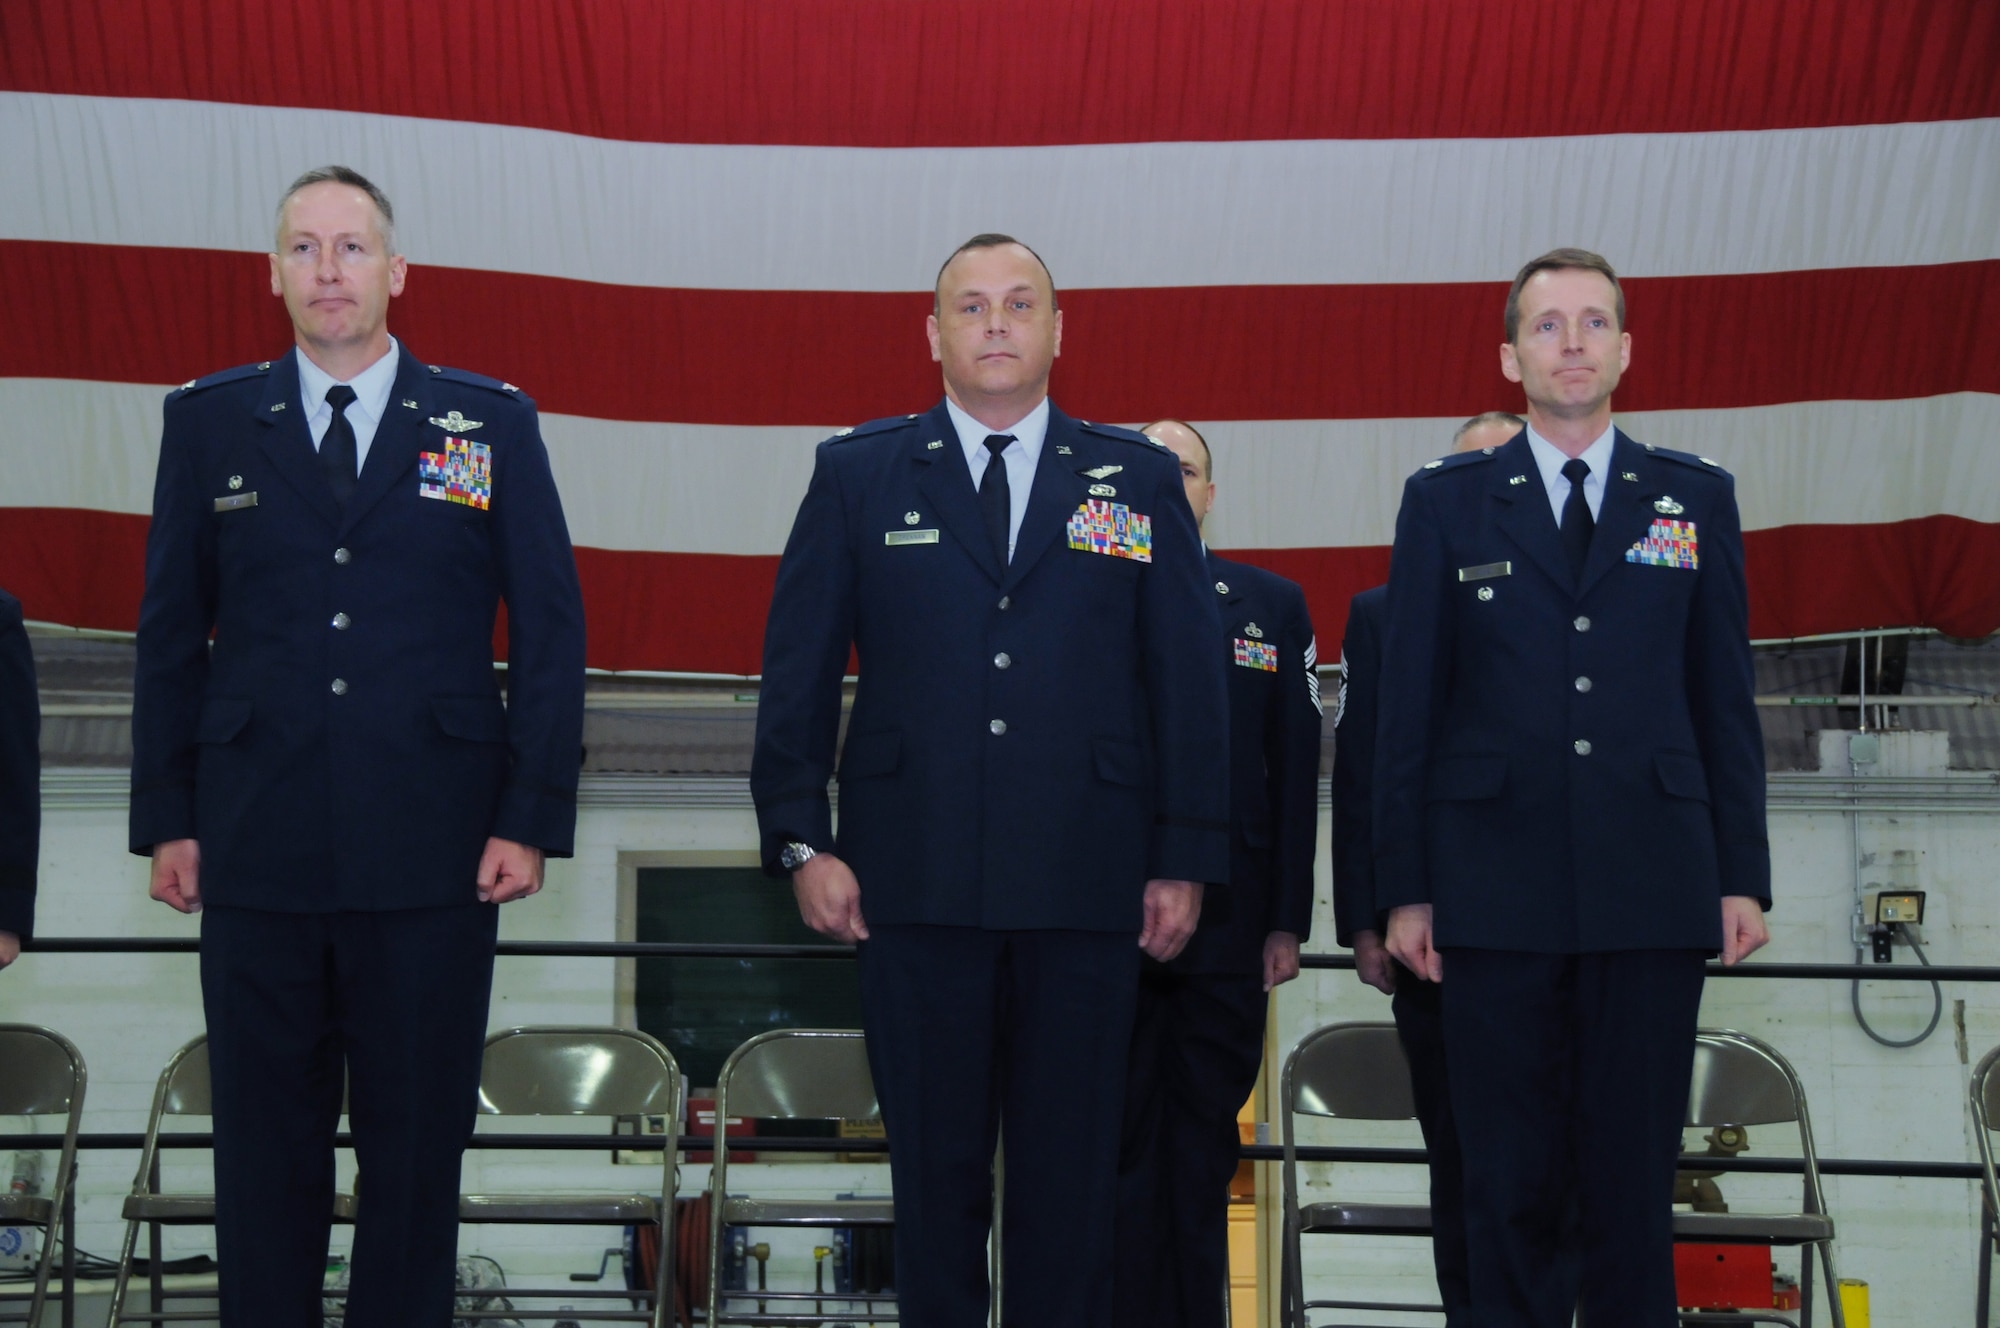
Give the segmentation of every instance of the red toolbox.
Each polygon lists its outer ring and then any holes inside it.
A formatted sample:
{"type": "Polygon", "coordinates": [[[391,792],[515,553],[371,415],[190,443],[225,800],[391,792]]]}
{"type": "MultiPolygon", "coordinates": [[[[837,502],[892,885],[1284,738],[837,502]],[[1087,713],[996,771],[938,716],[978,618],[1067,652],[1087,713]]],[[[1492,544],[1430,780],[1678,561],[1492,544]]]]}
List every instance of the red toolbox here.
{"type": "Polygon", "coordinates": [[[1674,1251],[1678,1305],[1688,1309],[1770,1309],[1773,1305],[1773,1262],[1770,1248],[1765,1246],[1709,1244],[1675,1244],[1674,1251]]]}

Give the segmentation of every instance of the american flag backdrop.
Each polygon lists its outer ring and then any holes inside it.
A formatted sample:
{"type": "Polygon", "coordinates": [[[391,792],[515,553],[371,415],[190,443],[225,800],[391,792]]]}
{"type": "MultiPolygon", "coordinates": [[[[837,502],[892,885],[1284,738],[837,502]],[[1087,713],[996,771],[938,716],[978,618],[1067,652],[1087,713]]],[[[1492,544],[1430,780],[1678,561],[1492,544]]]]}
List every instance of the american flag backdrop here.
{"type": "Polygon", "coordinates": [[[1758,637],[1907,624],[1978,636],[2000,627],[2000,7],[1989,0],[1661,0],[1629,5],[1451,0],[1014,0],[1005,6],[944,0],[344,0],[0,0],[0,579],[38,620],[121,630],[135,625],[163,393],[186,379],[285,351],[290,330],[265,272],[277,192],[303,168],[340,161],[374,178],[393,198],[412,276],[389,326],[418,355],[514,381],[539,402],[588,597],[594,666],[755,673],[777,559],[821,436],[870,417],[928,409],[941,393],[922,333],[935,268],[960,240],[985,229],[1019,234],[1049,261],[1067,314],[1052,393],[1072,415],[1137,424],[1167,414],[1198,422],[1214,444],[1219,503],[1207,533],[1215,548],[1302,581],[1323,638],[1338,638],[1350,594],[1384,579],[1401,482],[1471,413],[1523,404],[1497,369],[1504,290],[1521,261],[1559,244],[1599,249],[1626,275],[1635,356],[1615,404],[1635,438],[1715,457],[1738,476],[1758,637]]]}

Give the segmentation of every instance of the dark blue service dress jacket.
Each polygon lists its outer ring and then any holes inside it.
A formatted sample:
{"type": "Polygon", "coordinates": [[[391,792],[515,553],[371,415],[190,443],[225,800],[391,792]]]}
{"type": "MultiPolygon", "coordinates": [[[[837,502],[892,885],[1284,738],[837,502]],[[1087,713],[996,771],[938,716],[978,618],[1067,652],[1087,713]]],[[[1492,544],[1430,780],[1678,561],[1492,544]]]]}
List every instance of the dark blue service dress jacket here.
{"type": "Polygon", "coordinates": [[[1011,561],[1003,568],[991,549],[959,438],[942,402],[928,413],[875,421],[822,443],[780,567],[766,637],[752,782],[767,868],[788,839],[835,851],[856,871],[869,923],[1138,931],[1144,882],[1153,877],[1228,882],[1227,702],[1215,595],[1173,454],[1136,432],[1074,420],[1054,408],[1011,561]],[[840,828],[836,840],[828,797],[850,650],[859,657],[859,679],[839,765],[840,828]]]}
{"type": "Polygon", "coordinates": [[[1382,585],[1356,594],[1351,600],[1341,655],[1343,674],[1335,710],[1336,752],[1331,782],[1333,907],[1337,944],[1351,949],[1355,932],[1372,930],[1387,935],[1375,900],[1373,838],[1374,765],[1383,628],[1388,588],[1382,585]]]}
{"type": "Polygon", "coordinates": [[[25,939],[32,936],[40,836],[39,733],[40,716],[35,668],[19,600],[0,590],[0,929],[25,939]]]}
{"type": "Polygon", "coordinates": [[[1231,888],[1206,895],[1198,930],[1170,967],[1181,972],[1262,974],[1263,943],[1271,931],[1288,931],[1306,940],[1312,924],[1322,722],[1316,640],[1302,588],[1277,573],[1208,554],[1208,571],[1222,616],[1221,649],[1230,686],[1231,888]]]}
{"type": "Polygon", "coordinates": [[[1490,454],[1466,453],[1430,462],[1407,481],[1392,556],[1375,767],[1375,906],[1432,902],[1437,944],[1563,954],[1658,948],[1719,948],[1721,896],[1770,899],[1762,735],[1755,708],[1742,537],[1732,478],[1713,461],[1616,437],[1601,509],[1581,579],[1572,579],[1549,500],[1524,432],[1490,454]]]}
{"type": "Polygon", "coordinates": [[[576,564],[532,401],[498,380],[425,364],[404,348],[382,422],[344,513],[330,493],[305,421],[294,354],[200,379],[168,396],[138,637],[130,846],[138,854],[167,839],[200,839],[202,897],[211,903],[287,911],[381,910],[474,902],[477,863],[489,835],[518,841],[561,857],[571,853],[581,752],[584,627],[576,564]],[[507,603],[507,705],[502,702],[492,647],[500,602],[507,603]]]}

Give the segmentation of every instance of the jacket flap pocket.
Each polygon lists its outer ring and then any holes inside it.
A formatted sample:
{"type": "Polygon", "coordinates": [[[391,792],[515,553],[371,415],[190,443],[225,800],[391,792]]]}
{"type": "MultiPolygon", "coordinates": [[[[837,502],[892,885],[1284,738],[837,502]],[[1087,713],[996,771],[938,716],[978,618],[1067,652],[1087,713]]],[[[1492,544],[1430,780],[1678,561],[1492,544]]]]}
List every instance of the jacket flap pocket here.
{"type": "Polygon", "coordinates": [[[1151,785],[1150,764],[1144,751],[1138,744],[1120,739],[1105,737],[1092,738],[1094,762],[1098,776],[1107,782],[1130,787],[1145,788],[1151,785]]]}
{"type": "Polygon", "coordinates": [[[1704,765],[1698,757],[1690,753],[1672,752],[1660,752],[1655,755],[1655,767],[1663,789],[1671,796],[1693,800],[1705,803],[1710,800],[1704,765]]]}
{"type": "Polygon", "coordinates": [[[501,743],[508,740],[506,712],[498,696],[440,696],[432,698],[433,712],[442,731],[449,736],[469,741],[501,743]]]}
{"type": "Polygon", "coordinates": [[[900,733],[895,730],[862,734],[848,733],[838,771],[841,781],[890,774],[900,765],[900,733]]]}
{"type": "Polygon", "coordinates": [[[1459,756],[1443,758],[1431,769],[1427,785],[1427,799],[1434,801],[1478,800],[1497,797],[1504,787],[1507,773],[1507,759],[1501,756],[1459,756]]]}
{"type": "Polygon", "coordinates": [[[205,700],[196,730],[195,740],[200,743],[226,743],[234,739],[248,723],[253,713],[253,702],[247,697],[215,697],[205,700]]]}

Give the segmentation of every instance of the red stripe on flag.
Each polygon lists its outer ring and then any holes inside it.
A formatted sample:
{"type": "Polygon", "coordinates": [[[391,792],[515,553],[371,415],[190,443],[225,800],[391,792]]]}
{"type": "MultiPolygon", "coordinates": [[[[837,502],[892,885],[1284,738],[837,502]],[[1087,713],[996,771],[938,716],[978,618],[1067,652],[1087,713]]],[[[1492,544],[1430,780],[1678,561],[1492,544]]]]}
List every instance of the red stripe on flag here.
{"type": "MultiPolygon", "coordinates": [[[[1797,526],[1746,535],[1753,635],[1767,638],[1896,625],[1931,626],[1955,636],[1977,638],[2000,629],[2000,583],[1990,573],[2000,562],[2000,525],[1935,515],[1907,522],[1862,526],[1797,526]]],[[[590,664],[598,667],[752,674],[759,670],[763,634],[778,558],[577,550],[588,611],[590,664]]],[[[137,624],[147,518],[71,509],[8,509],[0,523],[0,584],[21,598],[28,618],[93,628],[132,630],[137,624]]],[[[1222,551],[1298,580],[1305,588],[1325,661],[1336,660],[1351,595],[1387,579],[1387,548],[1222,551]]]]}
{"type": "MultiPolygon", "coordinates": [[[[391,328],[422,356],[516,381],[546,410],[597,418],[747,425],[837,425],[932,405],[941,390],[922,335],[927,295],[657,289],[437,267],[414,269],[391,328]]],[[[1065,290],[1065,352],[1053,378],[1056,399],[1089,418],[1138,421],[1168,415],[1198,420],[1448,417],[1521,404],[1498,370],[1504,284],[1065,290]]],[[[2000,392],[2000,262],[1629,280],[1634,362],[1616,398],[1620,410],[1711,409],[1838,399],[1905,399],[1963,391],[2000,392]]],[[[0,322],[0,360],[9,375],[170,384],[275,354],[291,340],[260,255],[34,242],[0,242],[0,288],[10,292],[9,318],[0,322]]]]}
{"type": "Polygon", "coordinates": [[[352,0],[340,10],[341,40],[330,40],[323,10],[256,0],[12,0],[0,8],[0,87],[28,91],[313,107],[517,125],[618,139],[670,142],[904,147],[1259,139],[1486,137],[1717,131],[1975,118],[2000,114],[2000,9],[1987,0],[1845,0],[1807,5],[1709,0],[1623,5],[1524,0],[1505,6],[1461,0],[1252,0],[1216,6],[1173,0],[1019,0],[1005,7],[872,0],[747,5],[738,0],[577,0],[554,6],[483,0],[352,0]]]}

